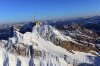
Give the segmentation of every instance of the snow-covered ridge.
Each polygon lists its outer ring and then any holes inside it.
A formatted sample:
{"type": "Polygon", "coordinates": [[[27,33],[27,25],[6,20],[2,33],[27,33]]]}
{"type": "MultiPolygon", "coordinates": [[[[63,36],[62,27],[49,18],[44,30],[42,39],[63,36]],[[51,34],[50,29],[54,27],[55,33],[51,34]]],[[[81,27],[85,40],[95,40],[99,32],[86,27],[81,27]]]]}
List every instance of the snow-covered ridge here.
{"type": "Polygon", "coordinates": [[[62,48],[59,46],[54,45],[50,40],[49,40],[51,36],[55,36],[51,39],[58,38],[62,40],[67,40],[66,36],[63,35],[57,30],[51,26],[47,25],[44,25],[39,27],[34,26],[32,29],[32,32],[26,32],[23,34],[17,31],[14,31],[14,35],[13,37],[8,39],[7,41],[1,40],[0,49],[0,66],[35,66],[33,65],[38,66],[72,66],[76,64],[76,66],[79,64],[80,65],[82,63],[92,64],[96,61],[97,64],[98,62],[96,58],[97,58],[96,56],[89,53],[80,52],[72,51],[76,54],[71,53],[63,48],[62,48]],[[35,56],[37,52],[37,50],[40,54],[39,56],[35,56]],[[26,52],[24,56],[22,55],[25,51],[26,52]],[[21,53],[21,54],[19,53],[20,51],[21,53]],[[18,49],[18,53],[17,51],[18,49]]]}
{"type": "Polygon", "coordinates": [[[62,33],[55,28],[49,25],[44,25],[40,26],[37,30],[41,37],[45,39],[46,40],[52,41],[56,39],[59,39],[63,41],[73,41],[71,37],[63,35],[62,33]]]}

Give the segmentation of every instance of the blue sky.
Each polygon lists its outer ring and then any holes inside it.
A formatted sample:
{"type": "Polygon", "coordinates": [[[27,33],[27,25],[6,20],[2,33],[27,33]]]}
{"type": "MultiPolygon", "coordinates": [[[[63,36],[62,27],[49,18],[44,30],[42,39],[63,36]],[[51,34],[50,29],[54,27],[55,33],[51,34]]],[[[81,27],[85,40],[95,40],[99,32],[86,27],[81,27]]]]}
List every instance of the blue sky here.
{"type": "Polygon", "coordinates": [[[36,19],[51,19],[55,18],[70,17],[74,17],[87,16],[96,15],[100,15],[100,0],[0,0],[0,23],[16,22],[29,21],[35,20],[34,19],[34,14],[36,15],[36,19]]]}

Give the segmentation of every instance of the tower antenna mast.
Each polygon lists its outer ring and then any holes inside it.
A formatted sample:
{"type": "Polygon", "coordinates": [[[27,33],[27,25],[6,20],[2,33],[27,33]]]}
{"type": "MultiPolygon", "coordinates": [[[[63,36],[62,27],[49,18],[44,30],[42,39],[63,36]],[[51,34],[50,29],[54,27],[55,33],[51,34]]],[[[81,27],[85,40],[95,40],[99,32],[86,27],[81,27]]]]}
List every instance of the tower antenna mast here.
{"type": "Polygon", "coordinates": [[[34,15],[34,23],[35,21],[35,13],[34,15]]]}

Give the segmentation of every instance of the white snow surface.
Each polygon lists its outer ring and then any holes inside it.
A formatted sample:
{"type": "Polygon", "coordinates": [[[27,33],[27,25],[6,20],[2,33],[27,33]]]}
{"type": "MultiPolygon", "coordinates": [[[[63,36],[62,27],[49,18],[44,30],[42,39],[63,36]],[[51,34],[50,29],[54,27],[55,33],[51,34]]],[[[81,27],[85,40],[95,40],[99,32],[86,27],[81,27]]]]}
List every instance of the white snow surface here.
{"type": "MultiPolygon", "coordinates": [[[[34,57],[32,58],[25,56],[26,57],[17,55],[11,53],[4,48],[3,46],[2,48],[0,43],[0,66],[75,66],[73,65],[77,66],[79,64],[84,63],[91,64],[95,63],[96,59],[96,56],[92,54],[88,53],[80,52],[76,51],[72,51],[74,52],[74,54],[68,51],[63,48],[62,48],[59,46],[54,45],[52,42],[44,39],[45,38],[47,33],[49,33],[49,36],[53,34],[56,37],[63,40],[68,40],[68,39],[72,41],[72,40],[69,36],[69,38],[62,35],[59,31],[55,29],[50,26],[46,25],[43,26],[39,27],[41,28],[37,28],[36,26],[33,27],[33,31],[31,32],[27,32],[24,34],[21,33],[17,31],[14,32],[14,37],[10,38],[9,39],[7,43],[7,48],[8,48],[13,44],[20,44],[22,43],[26,45],[32,45],[34,49],[39,50],[42,52],[47,52],[48,54],[49,55],[45,57],[43,56],[39,57],[39,58],[34,57]],[[37,44],[37,46],[34,46],[34,44],[37,44]],[[64,57],[66,54],[66,60],[64,57]]],[[[99,62],[96,63],[99,64],[99,62]]]]}
{"type": "Polygon", "coordinates": [[[40,26],[37,30],[41,37],[45,39],[50,40],[51,37],[53,37],[52,40],[56,38],[61,40],[72,41],[73,41],[71,37],[63,35],[62,33],[55,28],[49,25],[44,25],[40,26]]]}

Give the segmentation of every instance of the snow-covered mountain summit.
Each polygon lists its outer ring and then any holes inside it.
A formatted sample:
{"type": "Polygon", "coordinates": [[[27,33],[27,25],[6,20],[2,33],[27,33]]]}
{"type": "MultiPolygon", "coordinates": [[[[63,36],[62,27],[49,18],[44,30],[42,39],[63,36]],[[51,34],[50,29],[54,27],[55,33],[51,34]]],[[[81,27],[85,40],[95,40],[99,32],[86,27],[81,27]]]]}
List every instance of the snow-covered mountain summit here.
{"type": "MultiPolygon", "coordinates": [[[[68,41],[74,42],[74,41],[71,37],[63,35],[62,33],[55,28],[49,25],[41,25],[40,27],[34,26],[30,28],[28,26],[24,28],[23,27],[23,32],[17,31],[12,31],[13,33],[13,37],[9,37],[9,39],[7,40],[0,40],[0,66],[70,66],[87,65],[93,65],[91,64],[99,65],[99,61],[97,60],[100,60],[99,56],[95,55],[91,53],[88,53],[76,51],[72,50],[72,52],[70,52],[61,46],[56,45],[55,42],[57,42],[57,40],[59,40],[61,44],[61,40],[62,41],[70,42],[68,41]],[[29,29],[27,30],[26,30],[27,28],[29,29]],[[30,30],[32,31],[27,31],[30,30]],[[25,31],[24,30],[25,28],[25,31]]],[[[96,51],[92,51],[90,52],[94,52],[96,51]]],[[[67,46],[67,43],[66,44],[67,46]]]]}

